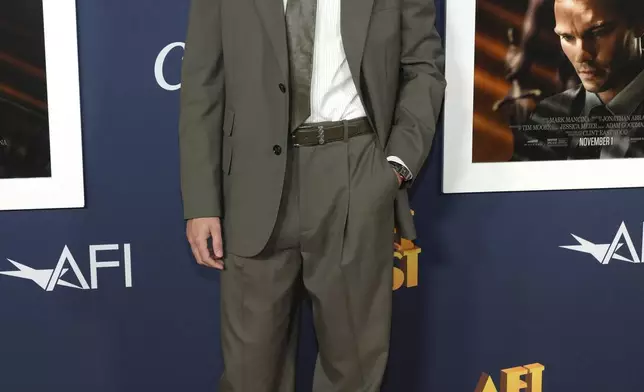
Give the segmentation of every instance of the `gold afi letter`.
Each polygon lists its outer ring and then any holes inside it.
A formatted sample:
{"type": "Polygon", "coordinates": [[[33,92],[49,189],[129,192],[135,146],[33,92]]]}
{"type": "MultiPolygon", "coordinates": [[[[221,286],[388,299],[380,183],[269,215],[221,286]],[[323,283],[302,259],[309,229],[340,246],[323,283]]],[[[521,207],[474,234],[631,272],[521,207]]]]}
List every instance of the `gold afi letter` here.
{"type": "Polygon", "coordinates": [[[521,379],[521,376],[528,374],[528,370],[523,367],[515,367],[513,368],[505,369],[501,371],[501,392],[519,392],[523,389],[528,387],[527,383],[521,379]]]}
{"type": "Polygon", "coordinates": [[[542,392],[543,380],[543,371],[546,369],[543,365],[537,363],[533,364],[524,366],[528,371],[526,379],[528,385],[527,392],[542,392]]]}
{"type": "MultiPolygon", "coordinates": [[[[537,363],[529,365],[501,370],[501,392],[520,392],[525,389],[525,392],[542,392],[544,366],[540,364],[537,363]],[[525,376],[525,381],[520,377],[525,376]]],[[[491,377],[484,372],[481,376],[474,392],[498,392],[491,377]]]]}
{"type": "Polygon", "coordinates": [[[418,286],[418,274],[419,254],[421,253],[421,249],[415,246],[412,241],[406,239],[402,239],[401,244],[401,249],[394,252],[394,257],[400,261],[398,263],[399,267],[393,267],[393,290],[395,291],[404,285],[406,288],[418,286]]]}
{"type": "MultiPolygon", "coordinates": [[[[418,286],[418,274],[419,254],[421,253],[421,249],[408,239],[401,238],[398,248],[393,254],[394,258],[398,260],[398,267],[394,266],[393,269],[393,292],[404,286],[408,288],[418,286]]],[[[394,233],[396,233],[398,229],[394,228],[394,233]]],[[[414,215],[414,211],[410,210],[412,215],[414,215]]]]}

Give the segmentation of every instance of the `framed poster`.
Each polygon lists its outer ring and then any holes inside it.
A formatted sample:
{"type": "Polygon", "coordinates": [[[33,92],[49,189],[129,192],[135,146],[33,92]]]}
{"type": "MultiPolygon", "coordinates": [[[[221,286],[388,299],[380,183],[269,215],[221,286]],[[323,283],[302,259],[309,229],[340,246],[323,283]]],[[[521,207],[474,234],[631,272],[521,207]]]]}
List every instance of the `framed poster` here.
{"type": "Polygon", "coordinates": [[[644,1],[620,0],[448,0],[446,4],[446,77],[448,81],[444,114],[444,151],[443,192],[451,193],[640,187],[644,184],[644,111],[644,61],[642,39],[644,32],[644,1]]]}
{"type": "Polygon", "coordinates": [[[82,146],[75,0],[22,0],[4,2],[0,7],[0,210],[65,208],[84,207],[84,197],[82,146]]]}

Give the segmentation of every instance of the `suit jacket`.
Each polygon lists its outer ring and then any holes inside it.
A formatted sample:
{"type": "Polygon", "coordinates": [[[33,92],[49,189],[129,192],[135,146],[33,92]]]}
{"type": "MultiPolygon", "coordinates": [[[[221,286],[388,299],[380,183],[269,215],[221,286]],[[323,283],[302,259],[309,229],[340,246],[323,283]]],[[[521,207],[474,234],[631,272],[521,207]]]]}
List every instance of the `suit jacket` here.
{"type": "MultiPolygon", "coordinates": [[[[513,129],[514,145],[513,161],[537,161],[587,159],[599,159],[601,147],[578,147],[577,142],[578,137],[573,137],[569,135],[570,130],[566,129],[558,124],[552,122],[552,119],[581,116],[584,112],[585,98],[586,91],[582,85],[578,86],[546,98],[539,102],[529,120],[525,125],[534,126],[548,125],[548,130],[537,129],[528,131],[518,128],[513,129]],[[548,144],[549,140],[566,140],[566,144],[548,144]]],[[[632,139],[625,154],[625,158],[644,157],[644,127],[639,126],[628,129],[628,136],[632,139]]],[[[644,115],[644,102],[639,102],[631,115],[644,115]]]]}
{"type": "MultiPolygon", "coordinates": [[[[222,217],[225,249],[246,258],[255,255],[265,246],[276,221],[284,182],[288,138],[289,86],[286,30],[282,0],[192,0],[183,62],[179,136],[181,184],[185,218],[222,217]]],[[[445,88],[443,48],[435,27],[435,0],[343,0],[341,7],[341,27],[343,44],[354,82],[379,142],[386,154],[399,156],[416,176],[425,162],[432,143],[445,88]]],[[[416,237],[406,189],[400,189],[396,201],[396,223],[402,235],[412,240],[416,237]]]]}

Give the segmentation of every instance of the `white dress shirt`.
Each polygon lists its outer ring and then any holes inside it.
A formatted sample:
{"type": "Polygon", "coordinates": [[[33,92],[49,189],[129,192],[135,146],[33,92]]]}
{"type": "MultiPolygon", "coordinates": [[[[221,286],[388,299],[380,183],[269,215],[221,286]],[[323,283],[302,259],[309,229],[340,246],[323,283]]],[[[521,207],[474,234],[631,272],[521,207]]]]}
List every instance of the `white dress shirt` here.
{"type": "MultiPolygon", "coordinates": [[[[347,120],[366,116],[365,110],[360,99],[350,71],[343,45],[341,33],[341,0],[318,0],[317,6],[312,75],[310,99],[311,103],[311,114],[306,123],[347,120]]],[[[395,156],[388,156],[388,160],[404,164],[400,158],[395,156]]],[[[285,12],[288,0],[283,0],[285,12]]]]}

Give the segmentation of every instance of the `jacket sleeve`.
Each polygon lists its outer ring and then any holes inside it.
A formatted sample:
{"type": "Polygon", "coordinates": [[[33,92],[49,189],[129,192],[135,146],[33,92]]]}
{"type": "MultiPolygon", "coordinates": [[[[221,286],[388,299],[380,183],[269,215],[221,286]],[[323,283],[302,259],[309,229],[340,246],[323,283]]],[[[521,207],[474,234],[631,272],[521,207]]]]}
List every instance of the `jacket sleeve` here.
{"type": "Polygon", "coordinates": [[[386,148],[387,155],[399,157],[414,175],[416,178],[430,151],[436,129],[437,121],[442,105],[446,83],[444,76],[444,52],[440,37],[435,27],[436,11],[434,0],[402,0],[402,37],[399,93],[394,116],[393,126],[386,148]]]}
{"type": "Polygon", "coordinates": [[[182,83],[180,98],[179,139],[179,148],[181,189],[185,219],[201,217],[220,217],[222,212],[221,199],[221,161],[222,127],[225,99],[224,84],[223,51],[221,39],[220,6],[221,0],[192,0],[189,17],[181,75],[182,83]]]}

